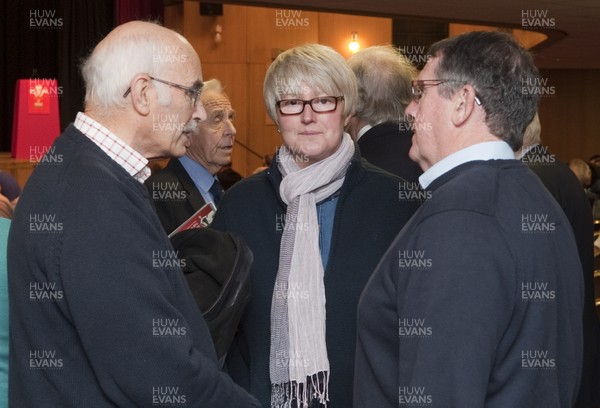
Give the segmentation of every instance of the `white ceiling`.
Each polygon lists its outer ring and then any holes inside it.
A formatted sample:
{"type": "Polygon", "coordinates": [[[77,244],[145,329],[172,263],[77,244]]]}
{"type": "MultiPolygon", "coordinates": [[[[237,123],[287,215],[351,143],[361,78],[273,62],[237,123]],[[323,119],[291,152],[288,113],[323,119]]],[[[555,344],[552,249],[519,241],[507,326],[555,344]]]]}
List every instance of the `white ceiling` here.
{"type": "Polygon", "coordinates": [[[523,13],[527,14],[532,23],[539,26],[536,30],[550,36],[548,44],[535,49],[536,61],[539,68],[586,69],[600,69],[600,0],[412,0],[280,0],[225,0],[229,3],[278,7],[296,9],[317,10],[391,17],[395,16],[433,19],[439,21],[490,25],[523,29],[523,13]],[[536,21],[530,19],[541,18],[536,21]]]}

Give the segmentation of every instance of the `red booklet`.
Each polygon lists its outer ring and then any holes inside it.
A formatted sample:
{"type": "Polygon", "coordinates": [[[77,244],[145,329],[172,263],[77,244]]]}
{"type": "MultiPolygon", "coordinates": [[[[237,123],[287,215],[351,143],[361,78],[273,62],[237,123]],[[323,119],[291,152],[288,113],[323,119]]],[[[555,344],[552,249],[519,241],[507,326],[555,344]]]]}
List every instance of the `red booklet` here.
{"type": "Polygon", "coordinates": [[[179,227],[169,234],[169,238],[170,237],[179,232],[182,231],[195,228],[203,228],[209,226],[213,219],[215,214],[216,210],[215,206],[211,203],[207,203],[183,223],[179,227]]]}

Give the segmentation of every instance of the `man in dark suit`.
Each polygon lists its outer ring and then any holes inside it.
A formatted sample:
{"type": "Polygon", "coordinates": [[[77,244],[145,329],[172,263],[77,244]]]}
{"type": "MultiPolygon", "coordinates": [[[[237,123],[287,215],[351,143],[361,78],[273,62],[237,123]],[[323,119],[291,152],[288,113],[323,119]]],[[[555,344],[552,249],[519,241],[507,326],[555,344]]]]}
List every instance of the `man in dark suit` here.
{"type": "Polygon", "coordinates": [[[223,190],[215,175],[224,166],[231,162],[231,156],[236,130],[233,123],[235,113],[227,96],[223,91],[221,83],[216,78],[205,82],[200,99],[207,113],[207,119],[202,121],[196,121],[191,137],[191,143],[184,157],[171,159],[166,167],[153,175],[145,183],[149,191],[162,225],[169,234],[207,203],[211,203],[217,208],[223,190]]]}
{"type": "Polygon", "coordinates": [[[509,34],[497,32],[469,32],[434,43],[427,53],[428,61],[413,84],[414,99],[405,110],[414,118],[414,133],[410,156],[426,171],[418,178],[428,196],[383,256],[361,295],[357,315],[357,340],[353,407],[358,408],[410,406],[514,408],[573,407],[581,381],[583,346],[583,289],[581,265],[571,227],[565,215],[536,176],[513,156],[522,144],[524,130],[535,115],[540,93],[525,93],[519,85],[524,77],[536,82],[540,77],[531,55],[509,34]]]}
{"type": "Polygon", "coordinates": [[[417,70],[398,50],[390,46],[373,46],[360,51],[347,61],[357,77],[360,99],[356,114],[351,118],[347,130],[360,148],[361,156],[373,164],[410,182],[416,183],[423,170],[407,156],[411,146],[412,133],[409,118],[405,115],[404,110],[411,100],[411,81],[417,77],[417,70]]]}
{"type": "Polygon", "coordinates": [[[524,136],[523,147],[516,154],[540,179],[564,211],[572,227],[577,245],[583,273],[584,291],[584,353],[582,381],[575,407],[596,407],[598,403],[597,386],[599,379],[599,333],[600,329],[595,310],[593,273],[594,269],[593,242],[593,227],[591,207],[583,188],[575,175],[566,164],[559,161],[554,155],[549,153],[547,146],[540,146],[541,127],[537,113],[533,120],[526,129],[524,136]]]}

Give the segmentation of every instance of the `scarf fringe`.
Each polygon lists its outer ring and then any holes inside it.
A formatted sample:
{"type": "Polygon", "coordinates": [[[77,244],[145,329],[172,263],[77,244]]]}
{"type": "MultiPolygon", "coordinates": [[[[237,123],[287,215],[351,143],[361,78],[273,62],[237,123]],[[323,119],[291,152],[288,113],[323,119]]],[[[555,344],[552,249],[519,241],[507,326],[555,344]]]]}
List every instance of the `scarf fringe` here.
{"type": "Polygon", "coordinates": [[[295,381],[291,383],[279,384],[271,384],[271,408],[308,408],[311,402],[316,399],[322,406],[326,408],[329,401],[328,395],[329,375],[327,371],[314,374],[308,377],[305,383],[299,383],[295,381]]]}
{"type": "Polygon", "coordinates": [[[281,238],[279,263],[271,305],[271,336],[269,370],[272,387],[271,407],[276,408],[307,408],[311,401],[316,405],[327,406],[329,374],[330,370],[326,342],[326,305],[324,281],[324,272],[319,249],[319,230],[316,203],[332,195],[342,187],[346,173],[354,154],[354,145],[349,135],[344,133],[340,146],[334,154],[301,170],[288,150],[280,151],[277,157],[282,178],[279,190],[282,201],[286,203],[285,226],[281,238]],[[298,225],[306,228],[289,228],[298,225]],[[293,296],[298,292],[303,296],[293,296]]]}

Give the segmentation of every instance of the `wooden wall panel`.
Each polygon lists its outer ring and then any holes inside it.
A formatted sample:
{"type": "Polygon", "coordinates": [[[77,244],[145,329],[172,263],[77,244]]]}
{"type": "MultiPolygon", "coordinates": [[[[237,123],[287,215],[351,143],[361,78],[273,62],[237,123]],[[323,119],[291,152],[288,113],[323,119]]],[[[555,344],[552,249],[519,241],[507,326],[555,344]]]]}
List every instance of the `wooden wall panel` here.
{"type": "Polygon", "coordinates": [[[183,35],[184,30],[183,23],[183,16],[184,10],[183,3],[178,3],[173,5],[167,6],[164,7],[164,26],[170,28],[183,35]]]}
{"type": "MultiPolygon", "coordinates": [[[[262,94],[263,83],[267,67],[267,64],[261,63],[253,63],[248,65],[249,91],[248,95],[249,99],[248,107],[249,115],[249,147],[262,155],[274,155],[277,146],[281,145],[281,138],[276,128],[275,124],[271,121],[265,124],[266,111],[262,94]]],[[[261,165],[261,161],[253,156],[249,156],[248,163],[249,163],[248,174],[261,165]]]]}
{"type": "Polygon", "coordinates": [[[198,53],[202,63],[220,63],[245,62],[247,45],[246,38],[247,11],[248,7],[228,5],[223,5],[223,16],[200,16],[199,1],[183,1],[184,11],[184,35],[194,47],[198,53]],[[218,24],[222,27],[221,42],[217,44],[214,40],[215,34],[214,28],[218,24]]]}
{"type": "Polygon", "coordinates": [[[545,70],[541,72],[542,80],[547,80],[547,90],[554,90],[554,95],[546,96],[542,98],[539,111],[542,130],[541,136],[543,144],[548,145],[551,151],[563,161],[568,161],[574,158],[581,158],[586,160],[594,154],[600,154],[600,104],[598,100],[600,93],[600,70],[545,70]]]}
{"type": "Polygon", "coordinates": [[[352,32],[357,32],[360,45],[364,48],[375,45],[390,44],[392,40],[392,20],[388,18],[369,17],[350,15],[327,13],[319,13],[319,43],[330,46],[335,49],[346,58],[350,57],[351,53],[348,48],[352,32]]]}
{"type": "MultiPolygon", "coordinates": [[[[248,144],[248,134],[247,130],[248,126],[247,91],[247,66],[243,63],[202,63],[203,77],[206,80],[213,78],[219,79],[223,85],[232,105],[236,112],[236,117],[234,123],[236,130],[236,139],[245,144],[248,144]]],[[[247,155],[244,149],[237,145],[234,148],[232,156],[233,168],[241,174],[246,174],[247,162],[247,155]]]]}
{"type": "Polygon", "coordinates": [[[266,63],[271,61],[277,56],[278,52],[302,44],[319,42],[319,13],[296,10],[289,10],[270,8],[248,7],[247,40],[248,38],[247,59],[248,63],[266,63]]]}

